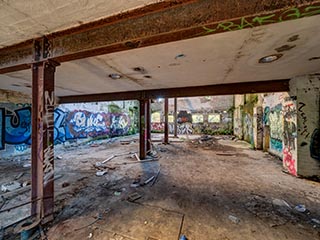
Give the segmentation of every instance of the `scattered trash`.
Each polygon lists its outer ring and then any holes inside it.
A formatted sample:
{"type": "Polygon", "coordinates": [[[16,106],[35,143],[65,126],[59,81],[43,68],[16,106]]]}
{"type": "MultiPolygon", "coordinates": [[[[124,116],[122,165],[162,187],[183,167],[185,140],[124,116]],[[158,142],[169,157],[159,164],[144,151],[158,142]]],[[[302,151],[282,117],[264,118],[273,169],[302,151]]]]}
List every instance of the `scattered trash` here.
{"type": "Polygon", "coordinates": [[[114,194],[116,196],[120,196],[121,194],[121,192],[119,191],[115,191],[114,194]]]}
{"type": "Polygon", "coordinates": [[[292,209],[290,205],[285,201],[281,199],[273,199],[272,203],[274,203],[272,204],[278,206],[283,207],[287,207],[291,209],[292,209]]]}
{"type": "Polygon", "coordinates": [[[26,163],[22,166],[25,168],[27,168],[31,167],[31,163],[26,163]]]}
{"type": "Polygon", "coordinates": [[[60,155],[56,156],[56,159],[60,160],[63,159],[62,156],[58,156],[60,155]]]}
{"type": "Polygon", "coordinates": [[[89,233],[88,237],[90,240],[93,236],[93,234],[91,233],[89,233]]]}
{"type": "Polygon", "coordinates": [[[152,182],[151,186],[153,186],[156,182],[159,176],[160,172],[160,167],[155,177],[152,182]]]}
{"type": "Polygon", "coordinates": [[[314,218],[312,219],[311,220],[311,221],[319,225],[320,225],[320,220],[314,218]]]}
{"type": "Polygon", "coordinates": [[[96,174],[96,176],[102,176],[106,174],[108,172],[106,171],[97,171],[96,174]]]}
{"type": "Polygon", "coordinates": [[[25,187],[31,184],[30,180],[26,180],[28,181],[24,181],[22,184],[22,187],[25,187]]]}
{"type": "Polygon", "coordinates": [[[139,161],[141,161],[141,160],[137,154],[138,153],[134,153],[135,158],[139,161]]]}
{"type": "Polygon", "coordinates": [[[24,172],[22,172],[16,176],[15,179],[16,180],[20,179],[24,174],[24,172]]]}
{"type": "Polygon", "coordinates": [[[305,210],[307,210],[305,205],[300,204],[298,205],[294,208],[294,209],[299,212],[303,213],[307,211],[305,210]]]}
{"type": "Polygon", "coordinates": [[[147,225],[148,223],[148,221],[144,221],[144,224],[147,225]]]}
{"type": "Polygon", "coordinates": [[[130,194],[127,199],[129,202],[134,202],[142,197],[141,195],[136,192],[135,192],[131,194],[130,194]]]}
{"type": "Polygon", "coordinates": [[[130,186],[130,187],[135,188],[140,187],[140,183],[141,179],[140,178],[136,178],[138,179],[135,179],[131,185],[130,186]]]}
{"type": "Polygon", "coordinates": [[[231,215],[229,215],[228,219],[229,217],[229,221],[230,219],[233,223],[238,224],[240,221],[240,219],[235,216],[231,215]]]}
{"type": "Polygon", "coordinates": [[[184,235],[183,235],[178,239],[181,240],[188,240],[186,236],[184,235]]]}
{"type": "Polygon", "coordinates": [[[62,188],[68,187],[70,184],[71,183],[65,182],[63,183],[62,184],[62,188]]]}
{"type": "Polygon", "coordinates": [[[141,184],[139,185],[143,186],[146,185],[152,181],[155,177],[156,176],[153,176],[151,177],[146,180],[141,184]]]}
{"type": "Polygon", "coordinates": [[[99,147],[99,145],[95,143],[93,144],[91,144],[90,147],[99,147]]]}
{"type": "Polygon", "coordinates": [[[1,185],[1,191],[4,192],[8,192],[21,188],[21,184],[19,182],[15,181],[5,184],[1,185]]]}
{"type": "Polygon", "coordinates": [[[133,141],[120,141],[120,144],[123,145],[128,145],[133,141]]]}
{"type": "Polygon", "coordinates": [[[117,156],[113,155],[111,156],[105,160],[101,162],[103,163],[101,164],[103,164],[111,160],[117,156]]]}

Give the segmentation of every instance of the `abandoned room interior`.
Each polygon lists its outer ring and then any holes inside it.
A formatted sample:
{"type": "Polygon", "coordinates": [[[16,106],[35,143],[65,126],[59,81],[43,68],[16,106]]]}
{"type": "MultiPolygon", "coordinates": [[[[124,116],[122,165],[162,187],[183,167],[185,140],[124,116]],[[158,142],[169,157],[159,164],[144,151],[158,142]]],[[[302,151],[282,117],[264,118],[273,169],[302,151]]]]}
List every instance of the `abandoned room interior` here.
{"type": "Polygon", "coordinates": [[[81,239],[116,240],[181,240],[320,239],[320,0],[251,0],[148,0],[36,1],[0,1],[0,239],[42,240],[81,239]]]}

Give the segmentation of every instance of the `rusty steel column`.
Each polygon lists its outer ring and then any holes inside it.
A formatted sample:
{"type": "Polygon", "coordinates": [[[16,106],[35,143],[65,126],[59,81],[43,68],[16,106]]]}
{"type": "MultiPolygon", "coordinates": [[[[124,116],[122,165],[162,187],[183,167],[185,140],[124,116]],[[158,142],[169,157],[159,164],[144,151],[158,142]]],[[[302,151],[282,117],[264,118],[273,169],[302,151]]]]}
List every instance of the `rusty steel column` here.
{"type": "Polygon", "coordinates": [[[174,98],[174,136],[175,138],[179,137],[177,135],[177,98],[174,98]]]}
{"type": "Polygon", "coordinates": [[[151,100],[149,99],[147,100],[146,109],[146,126],[147,142],[147,153],[150,149],[151,151],[151,100]]]}
{"type": "Polygon", "coordinates": [[[32,177],[32,194],[31,199],[32,203],[31,210],[31,215],[37,215],[40,219],[49,220],[53,217],[54,197],[54,183],[53,179],[54,175],[54,107],[55,103],[54,86],[54,78],[55,68],[60,64],[49,60],[32,64],[32,171],[31,169],[32,177]]]}
{"type": "Polygon", "coordinates": [[[164,134],[164,144],[168,144],[169,142],[169,133],[168,118],[168,109],[169,107],[168,98],[165,98],[164,105],[164,111],[165,119],[164,134]]]}
{"type": "Polygon", "coordinates": [[[147,112],[147,100],[143,99],[141,99],[139,100],[140,106],[140,120],[139,122],[140,126],[139,145],[139,151],[140,159],[145,159],[146,157],[147,139],[147,128],[146,124],[147,112]]]}

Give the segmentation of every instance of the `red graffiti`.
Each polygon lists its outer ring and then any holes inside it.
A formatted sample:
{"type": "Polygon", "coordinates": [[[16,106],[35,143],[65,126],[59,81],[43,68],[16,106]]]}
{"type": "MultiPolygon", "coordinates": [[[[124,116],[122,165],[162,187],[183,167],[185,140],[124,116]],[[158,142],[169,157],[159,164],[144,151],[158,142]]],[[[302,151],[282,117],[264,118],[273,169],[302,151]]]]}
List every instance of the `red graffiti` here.
{"type": "Polygon", "coordinates": [[[152,132],[153,131],[164,131],[164,123],[151,123],[152,132]]]}
{"type": "Polygon", "coordinates": [[[284,166],[288,169],[289,173],[291,173],[293,175],[297,176],[297,172],[295,166],[295,160],[294,160],[290,151],[290,148],[285,148],[283,151],[283,158],[284,166]]]}

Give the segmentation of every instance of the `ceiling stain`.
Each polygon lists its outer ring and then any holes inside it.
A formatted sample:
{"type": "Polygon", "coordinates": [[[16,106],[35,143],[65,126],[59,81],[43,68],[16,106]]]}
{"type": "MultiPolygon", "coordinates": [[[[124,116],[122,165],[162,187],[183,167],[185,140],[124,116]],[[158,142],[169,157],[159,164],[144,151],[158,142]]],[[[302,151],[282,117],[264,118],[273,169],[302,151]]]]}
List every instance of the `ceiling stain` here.
{"type": "Polygon", "coordinates": [[[288,51],[296,47],[296,45],[284,45],[278,48],[276,48],[274,49],[278,52],[281,52],[288,51]]]}
{"type": "Polygon", "coordinates": [[[297,34],[298,35],[294,35],[287,40],[287,42],[293,42],[299,40],[299,35],[297,34]]]}
{"type": "Polygon", "coordinates": [[[309,61],[318,60],[320,60],[320,56],[316,57],[309,58],[309,61]]]}
{"type": "Polygon", "coordinates": [[[143,67],[134,67],[133,70],[137,72],[140,72],[142,74],[146,74],[147,72],[145,68],[143,67]]]}

